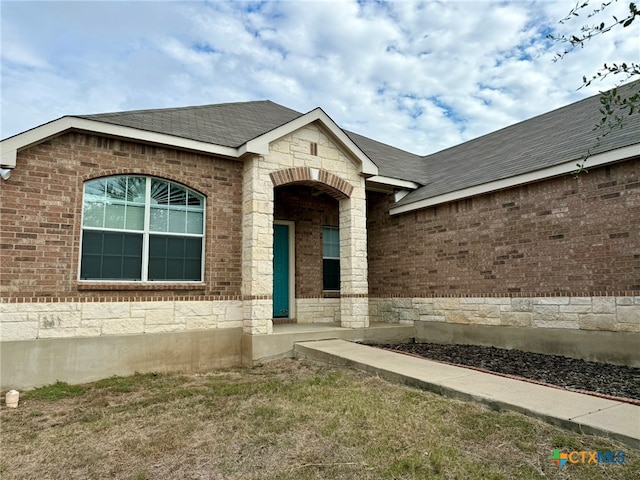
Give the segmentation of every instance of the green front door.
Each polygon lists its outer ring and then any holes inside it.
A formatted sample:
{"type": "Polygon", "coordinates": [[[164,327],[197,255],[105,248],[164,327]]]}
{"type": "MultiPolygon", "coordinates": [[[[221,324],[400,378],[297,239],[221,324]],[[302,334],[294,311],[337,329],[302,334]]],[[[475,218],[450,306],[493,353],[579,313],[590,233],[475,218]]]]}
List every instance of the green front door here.
{"type": "Polygon", "coordinates": [[[274,224],[274,230],[273,283],[273,317],[278,318],[289,317],[289,225],[274,224]]]}

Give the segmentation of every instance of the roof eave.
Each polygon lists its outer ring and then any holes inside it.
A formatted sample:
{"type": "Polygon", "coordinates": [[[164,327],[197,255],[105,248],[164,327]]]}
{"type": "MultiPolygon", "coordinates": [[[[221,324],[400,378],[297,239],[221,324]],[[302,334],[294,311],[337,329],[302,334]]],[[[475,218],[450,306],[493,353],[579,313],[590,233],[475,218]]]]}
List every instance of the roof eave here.
{"type": "Polygon", "coordinates": [[[0,142],[0,166],[8,168],[16,168],[17,152],[31,146],[45,141],[71,128],[71,117],[62,117],[58,119],[44,124],[8,138],[0,142]]]}
{"type": "MultiPolygon", "coordinates": [[[[408,203],[404,203],[390,207],[390,214],[395,215],[466,198],[522,185],[562,175],[569,174],[577,170],[576,159],[550,167],[470,187],[424,199],[408,203]]],[[[592,168],[640,156],[640,144],[635,144],[592,156],[587,160],[587,167],[592,168]]]]}
{"type": "Polygon", "coordinates": [[[305,114],[249,141],[237,148],[229,147],[141,129],[73,116],[66,116],[8,138],[0,142],[1,156],[0,165],[6,168],[15,168],[17,152],[72,130],[83,131],[153,144],[218,155],[230,158],[239,158],[248,153],[265,155],[269,153],[269,144],[282,137],[313,122],[319,121],[332,135],[361,165],[361,174],[366,177],[378,176],[378,168],[373,162],[322,109],[317,108],[305,114]]]}
{"type": "Polygon", "coordinates": [[[420,187],[421,184],[411,181],[404,180],[385,176],[380,175],[376,175],[367,179],[367,184],[372,184],[381,185],[398,188],[410,190],[414,190],[420,187]]]}
{"type": "Polygon", "coordinates": [[[160,133],[70,116],[66,116],[8,138],[0,142],[1,156],[1,166],[15,169],[17,153],[20,151],[71,130],[83,131],[148,143],[213,154],[234,158],[240,157],[238,149],[160,133]]]}

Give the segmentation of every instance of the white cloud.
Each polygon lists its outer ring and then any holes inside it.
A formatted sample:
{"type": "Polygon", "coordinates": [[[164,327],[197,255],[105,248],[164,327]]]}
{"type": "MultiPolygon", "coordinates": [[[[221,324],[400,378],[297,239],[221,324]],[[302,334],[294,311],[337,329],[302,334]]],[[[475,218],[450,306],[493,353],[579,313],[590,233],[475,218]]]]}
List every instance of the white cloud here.
{"type": "MultiPolygon", "coordinates": [[[[610,81],[577,91],[582,77],[596,71],[604,61],[637,57],[637,46],[628,31],[613,31],[555,64],[551,60],[558,47],[544,38],[549,31],[568,32],[580,29],[582,18],[563,26],[556,22],[569,12],[570,4],[562,1],[535,1],[360,2],[344,1],[205,2],[3,2],[2,29],[2,138],[67,114],[269,99],[304,113],[320,105],[340,126],[417,153],[429,153],[566,104],[613,85],[610,81]]],[[[607,15],[626,6],[613,4],[607,15]]]]}

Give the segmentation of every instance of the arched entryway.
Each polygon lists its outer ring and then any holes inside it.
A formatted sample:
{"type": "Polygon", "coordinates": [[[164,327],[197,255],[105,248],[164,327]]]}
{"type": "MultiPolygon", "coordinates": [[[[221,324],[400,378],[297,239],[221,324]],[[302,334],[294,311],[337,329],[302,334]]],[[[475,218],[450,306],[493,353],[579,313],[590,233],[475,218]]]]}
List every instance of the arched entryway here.
{"type": "Polygon", "coordinates": [[[276,187],[274,193],[274,240],[273,263],[274,280],[273,289],[273,314],[275,323],[288,323],[294,320],[298,323],[339,322],[340,266],[339,231],[339,201],[324,190],[303,184],[289,184],[284,186],[276,187]]]}
{"type": "Polygon", "coordinates": [[[245,333],[252,335],[273,333],[273,318],[294,318],[301,323],[340,322],[341,327],[358,328],[368,327],[368,308],[366,210],[364,179],[356,174],[350,181],[321,168],[299,167],[270,170],[271,165],[258,156],[245,161],[243,193],[243,259],[242,282],[245,333]],[[287,279],[282,269],[293,269],[291,275],[293,285],[284,285],[283,290],[292,292],[290,297],[276,300],[282,304],[274,304],[274,292],[278,298],[280,293],[274,290],[274,272],[281,279],[287,279]],[[282,248],[281,256],[290,258],[289,266],[274,265],[274,254],[278,255],[278,245],[274,245],[274,230],[278,230],[276,243],[295,236],[290,244],[296,255],[291,260],[291,249],[282,248]],[[339,279],[331,289],[324,288],[324,272],[331,269],[339,279]],[[324,255],[325,244],[333,244],[333,250],[327,246],[328,255],[324,255]],[[305,242],[305,228],[309,233],[308,246],[305,242]],[[308,262],[304,255],[314,259],[308,262]]]}
{"type": "MultiPolygon", "coordinates": [[[[350,183],[326,170],[303,167],[278,170],[270,174],[274,187],[273,315],[275,322],[290,321],[294,319],[299,323],[310,323],[343,322],[343,312],[347,322],[360,312],[365,312],[360,318],[368,317],[366,294],[366,235],[354,235],[354,225],[358,223],[353,217],[363,211],[351,208],[357,203],[351,197],[355,189],[350,183]],[[353,303],[364,303],[366,308],[353,308],[353,303]],[[284,292],[291,292],[292,297],[287,298],[284,292]],[[287,276],[284,268],[289,268],[287,276]]],[[[358,326],[366,326],[367,320],[359,322],[358,326]]]]}

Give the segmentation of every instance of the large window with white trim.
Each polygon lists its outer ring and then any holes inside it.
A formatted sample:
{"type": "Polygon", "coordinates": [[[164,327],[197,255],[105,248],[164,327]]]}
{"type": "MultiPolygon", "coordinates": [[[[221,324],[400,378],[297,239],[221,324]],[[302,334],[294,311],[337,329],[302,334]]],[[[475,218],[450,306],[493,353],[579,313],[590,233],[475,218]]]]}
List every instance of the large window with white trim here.
{"type": "Polygon", "coordinates": [[[203,281],[204,224],[205,197],[178,183],[157,178],[144,176],[113,176],[87,181],[84,187],[80,272],[80,280],[131,281],[203,281]]]}

